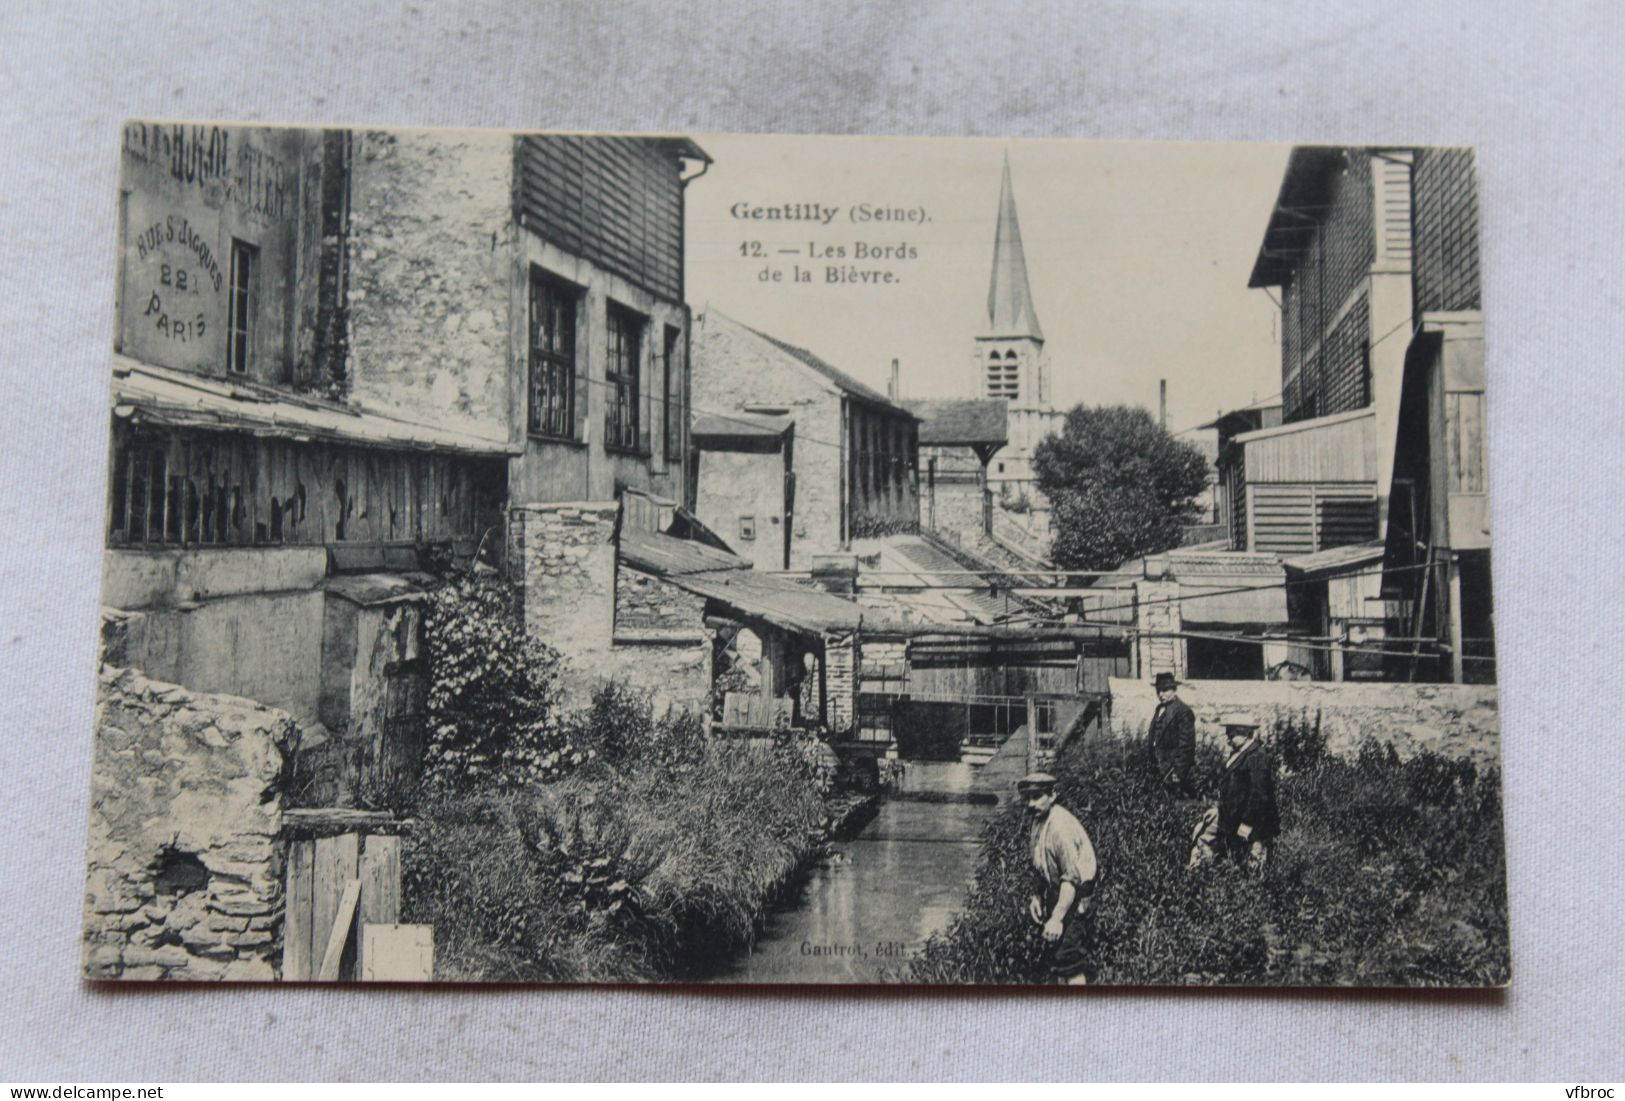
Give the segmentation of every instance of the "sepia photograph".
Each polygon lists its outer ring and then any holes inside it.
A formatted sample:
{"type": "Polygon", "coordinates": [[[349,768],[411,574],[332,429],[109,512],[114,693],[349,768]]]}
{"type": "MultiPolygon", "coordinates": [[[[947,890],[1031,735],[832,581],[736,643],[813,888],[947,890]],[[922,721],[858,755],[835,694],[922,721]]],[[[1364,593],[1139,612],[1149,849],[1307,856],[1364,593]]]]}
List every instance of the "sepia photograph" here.
{"type": "Polygon", "coordinates": [[[121,127],[99,646],[82,944],[82,975],[105,982],[645,983],[1498,988],[1511,979],[1492,570],[1477,168],[1471,148],[342,128],[132,120],[121,127]]]}

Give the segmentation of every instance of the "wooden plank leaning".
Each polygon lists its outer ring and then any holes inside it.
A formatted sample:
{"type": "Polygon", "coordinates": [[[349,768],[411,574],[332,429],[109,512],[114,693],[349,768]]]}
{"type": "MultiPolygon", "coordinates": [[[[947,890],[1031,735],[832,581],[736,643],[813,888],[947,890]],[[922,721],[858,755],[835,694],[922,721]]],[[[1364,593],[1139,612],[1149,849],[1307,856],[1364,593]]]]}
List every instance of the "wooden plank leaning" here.
{"type": "Polygon", "coordinates": [[[326,946],[320,969],[316,977],[318,981],[329,982],[338,981],[345,948],[354,919],[361,888],[360,879],[352,879],[345,885],[326,946]]]}

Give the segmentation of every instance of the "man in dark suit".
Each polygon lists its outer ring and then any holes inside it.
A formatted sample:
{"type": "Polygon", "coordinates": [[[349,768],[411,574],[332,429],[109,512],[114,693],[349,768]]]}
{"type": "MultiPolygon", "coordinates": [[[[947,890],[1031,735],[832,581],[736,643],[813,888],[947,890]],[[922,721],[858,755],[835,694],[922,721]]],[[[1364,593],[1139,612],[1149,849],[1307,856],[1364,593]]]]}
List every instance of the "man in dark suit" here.
{"type": "Polygon", "coordinates": [[[1261,874],[1267,866],[1275,839],[1280,833],[1280,819],[1275,787],[1274,762],[1260,741],[1258,723],[1249,716],[1241,715],[1224,718],[1225,735],[1231,751],[1221,782],[1214,826],[1216,835],[1209,843],[1221,845],[1235,865],[1261,874]]]}
{"type": "Polygon", "coordinates": [[[1187,799],[1196,797],[1192,777],[1195,747],[1195,717],[1190,707],[1177,697],[1178,682],[1171,672],[1157,673],[1154,684],[1160,701],[1149,724],[1149,741],[1159,777],[1165,791],[1176,798],[1187,799]]]}

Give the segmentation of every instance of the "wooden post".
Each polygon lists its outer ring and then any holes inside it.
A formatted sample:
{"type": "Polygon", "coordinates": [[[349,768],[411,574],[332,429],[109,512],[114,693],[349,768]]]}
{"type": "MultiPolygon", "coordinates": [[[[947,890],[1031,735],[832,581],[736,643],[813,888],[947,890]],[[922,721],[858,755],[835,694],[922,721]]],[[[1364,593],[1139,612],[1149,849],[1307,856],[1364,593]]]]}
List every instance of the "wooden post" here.
{"type": "Polygon", "coordinates": [[[1461,584],[1459,556],[1452,552],[1448,559],[1448,613],[1451,656],[1452,682],[1459,684],[1464,682],[1463,632],[1461,606],[1461,584]]]}
{"type": "Polygon", "coordinates": [[[400,837],[392,835],[374,834],[366,838],[360,862],[361,893],[359,903],[359,920],[363,925],[370,923],[393,925],[399,921],[401,865],[400,858],[400,837]]]}
{"type": "Polygon", "coordinates": [[[290,844],[284,903],[284,942],[281,978],[285,981],[309,981],[312,977],[312,949],[314,909],[313,883],[314,841],[296,840],[290,844]]]}

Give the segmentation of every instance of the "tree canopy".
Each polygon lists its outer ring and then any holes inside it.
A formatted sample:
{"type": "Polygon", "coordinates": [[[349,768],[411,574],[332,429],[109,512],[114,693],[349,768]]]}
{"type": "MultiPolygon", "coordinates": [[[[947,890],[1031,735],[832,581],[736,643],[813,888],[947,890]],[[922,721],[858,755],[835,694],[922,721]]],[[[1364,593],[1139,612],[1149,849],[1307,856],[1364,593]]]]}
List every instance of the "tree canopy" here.
{"type": "Polygon", "coordinates": [[[1208,477],[1206,459],[1196,447],[1173,438],[1145,409],[1127,406],[1078,407],[1067,413],[1061,434],[1040,441],[1033,457],[1039,487],[1050,500],[1056,533],[1050,555],[1060,567],[1087,570],[1112,570],[1129,558],[1164,551],[1180,544],[1183,526],[1196,517],[1195,497],[1205,489],[1208,477]]]}

